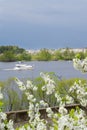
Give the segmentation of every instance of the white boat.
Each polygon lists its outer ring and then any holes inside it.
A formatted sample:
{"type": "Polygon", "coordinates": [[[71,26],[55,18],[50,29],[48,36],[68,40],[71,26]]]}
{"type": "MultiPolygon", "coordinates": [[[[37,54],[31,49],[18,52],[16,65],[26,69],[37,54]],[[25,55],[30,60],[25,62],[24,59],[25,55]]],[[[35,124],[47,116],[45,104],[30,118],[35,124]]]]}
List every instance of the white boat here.
{"type": "Polygon", "coordinates": [[[28,65],[23,63],[19,63],[15,65],[14,70],[32,70],[33,68],[33,66],[32,65],[28,65]]]}

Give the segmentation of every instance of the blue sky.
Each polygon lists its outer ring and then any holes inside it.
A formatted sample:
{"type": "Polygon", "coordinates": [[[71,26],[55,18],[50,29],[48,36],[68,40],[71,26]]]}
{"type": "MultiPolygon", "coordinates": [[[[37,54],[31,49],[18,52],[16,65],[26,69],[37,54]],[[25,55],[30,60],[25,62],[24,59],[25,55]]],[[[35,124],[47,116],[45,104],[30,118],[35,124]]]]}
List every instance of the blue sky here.
{"type": "Polygon", "coordinates": [[[87,47],[87,0],[0,0],[0,45],[17,45],[26,49],[39,49],[43,48],[54,49],[69,47],[74,48],[82,48],[87,47]]]}

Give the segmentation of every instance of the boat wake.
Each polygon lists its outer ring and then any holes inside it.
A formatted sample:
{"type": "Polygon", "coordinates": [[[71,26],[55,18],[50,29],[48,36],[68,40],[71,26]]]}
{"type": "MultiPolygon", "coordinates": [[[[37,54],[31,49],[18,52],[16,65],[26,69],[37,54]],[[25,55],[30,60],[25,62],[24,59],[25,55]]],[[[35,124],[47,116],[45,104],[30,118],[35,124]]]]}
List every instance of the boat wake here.
{"type": "Polygon", "coordinates": [[[31,65],[21,64],[23,63],[19,63],[17,64],[16,64],[14,68],[2,69],[1,70],[9,71],[12,70],[33,70],[34,68],[35,67],[31,65]]]}

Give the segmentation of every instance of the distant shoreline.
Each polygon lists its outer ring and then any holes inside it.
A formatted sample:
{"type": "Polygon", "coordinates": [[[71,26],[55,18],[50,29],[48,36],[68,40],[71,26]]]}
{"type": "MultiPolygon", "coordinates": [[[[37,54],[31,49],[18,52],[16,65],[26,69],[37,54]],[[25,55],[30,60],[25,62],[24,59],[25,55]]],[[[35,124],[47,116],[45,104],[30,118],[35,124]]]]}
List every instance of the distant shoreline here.
{"type": "Polygon", "coordinates": [[[74,49],[70,48],[52,49],[48,49],[44,48],[39,50],[26,50],[22,48],[20,48],[17,46],[0,46],[0,61],[3,62],[8,62],[23,61],[54,61],[65,60],[69,60],[69,61],[74,59],[77,54],[79,58],[82,59],[86,58],[87,56],[87,48],[80,48],[82,49],[78,48],[74,49]]]}

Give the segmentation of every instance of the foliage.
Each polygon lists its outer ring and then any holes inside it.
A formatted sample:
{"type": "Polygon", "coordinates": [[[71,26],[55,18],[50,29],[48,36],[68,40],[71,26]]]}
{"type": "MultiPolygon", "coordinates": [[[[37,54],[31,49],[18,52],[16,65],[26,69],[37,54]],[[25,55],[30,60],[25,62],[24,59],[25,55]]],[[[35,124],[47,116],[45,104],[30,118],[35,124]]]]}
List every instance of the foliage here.
{"type": "Polygon", "coordinates": [[[82,73],[87,72],[87,57],[82,61],[78,58],[73,59],[74,64],[73,64],[76,69],[81,71],[82,73]]]}
{"type": "Polygon", "coordinates": [[[10,46],[0,46],[0,54],[10,51],[11,51],[16,54],[23,53],[25,50],[22,48],[17,47],[19,46],[12,46],[8,45],[10,46]]]}
{"type": "Polygon", "coordinates": [[[55,113],[54,113],[50,107],[50,105],[45,98],[39,102],[37,100],[32,92],[38,90],[38,88],[31,83],[33,82],[28,81],[26,85],[21,82],[20,80],[16,79],[17,84],[18,84],[20,89],[25,92],[26,95],[28,100],[29,100],[29,109],[28,113],[30,118],[29,123],[19,128],[18,129],[18,130],[22,129],[26,130],[24,129],[38,130],[38,128],[41,130],[48,130],[46,129],[53,130],[80,130],[78,129],[82,130],[86,130],[87,126],[87,120],[85,111],[84,111],[80,108],[87,106],[86,97],[87,99],[87,88],[86,90],[87,84],[84,84],[84,80],[83,83],[79,80],[74,83],[68,90],[66,94],[61,96],[60,92],[56,90],[56,85],[54,81],[50,75],[41,73],[41,77],[43,78],[45,83],[41,88],[44,93],[49,97],[49,96],[54,94],[56,99],[59,104],[59,111],[55,113]],[[48,120],[40,119],[40,115],[39,110],[40,106],[42,106],[46,108],[46,110],[48,118],[50,118],[51,122],[51,124],[48,120]],[[78,103],[83,107],[79,108],[77,106],[76,110],[72,109],[68,112],[66,108],[65,107],[66,104],[73,104],[74,102],[78,103]]]}
{"type": "Polygon", "coordinates": [[[72,50],[71,52],[69,48],[67,48],[63,51],[59,50],[55,51],[54,56],[54,60],[72,60],[74,58],[75,54],[72,50]]]}
{"type": "Polygon", "coordinates": [[[16,61],[16,58],[13,52],[11,51],[5,51],[5,53],[1,56],[0,60],[7,62],[11,62],[16,61]]]}
{"type": "Polygon", "coordinates": [[[64,51],[62,55],[63,59],[68,60],[72,60],[75,55],[75,53],[74,52],[69,50],[69,48],[65,48],[67,49],[64,51]]]}
{"type": "Polygon", "coordinates": [[[79,55],[80,57],[80,59],[85,59],[83,58],[87,57],[87,51],[79,52],[80,51],[75,52],[73,51],[69,48],[55,50],[51,50],[44,48],[45,49],[40,49],[40,51],[35,53],[30,53],[25,50],[26,49],[20,48],[17,46],[0,46],[0,61],[4,61],[8,62],[15,61],[23,61],[21,60],[28,61],[33,60],[44,61],[55,60],[53,61],[62,60],[71,60],[76,56],[74,55],[79,55]]]}
{"type": "Polygon", "coordinates": [[[63,60],[62,54],[60,50],[56,50],[58,51],[55,51],[53,56],[53,60],[63,60]]]}
{"type": "Polygon", "coordinates": [[[28,52],[23,52],[23,53],[16,56],[16,59],[19,61],[31,61],[31,54],[27,53],[28,52]]]}
{"type": "MultiPolygon", "coordinates": [[[[27,109],[28,107],[28,103],[26,95],[17,88],[19,87],[15,84],[14,79],[15,78],[11,78],[7,80],[8,81],[0,82],[0,84],[1,88],[5,98],[3,100],[4,105],[3,106],[3,110],[6,111],[16,110],[23,109],[27,109]],[[16,96],[16,97],[14,96],[15,94],[16,96]]],[[[67,79],[61,79],[61,80],[54,74],[56,73],[51,72],[49,73],[45,73],[48,74],[52,77],[53,80],[54,78],[56,85],[56,91],[57,91],[61,94],[59,95],[63,95],[63,96],[67,94],[67,92],[70,88],[70,86],[72,86],[75,81],[77,81],[81,80],[82,83],[86,83],[86,80],[84,79],[74,78],[76,79],[71,79],[65,80],[67,79]]],[[[40,77],[42,76],[38,77],[32,80],[32,83],[36,85],[38,88],[37,94],[36,92],[33,93],[36,98],[37,98],[38,102],[41,100],[45,99],[45,101],[47,101],[50,105],[51,106],[57,106],[58,104],[54,95],[50,95],[49,97],[43,92],[41,88],[42,88],[43,85],[45,85],[45,83],[42,77],[40,77]]],[[[24,80],[21,81],[25,82],[24,80]]],[[[29,80],[31,79],[26,79],[29,80]]]]}
{"type": "Polygon", "coordinates": [[[23,48],[20,48],[16,46],[0,46],[0,61],[5,61],[5,62],[13,62],[14,61],[20,60],[18,59],[18,55],[21,54],[21,60],[24,60],[25,59],[26,60],[26,59],[29,59],[30,60],[30,56],[29,55],[26,55],[26,53],[25,53],[26,51],[23,48]],[[23,56],[25,56],[24,58],[23,56]],[[25,58],[27,58],[25,59],[25,58]]]}
{"type": "MultiPolygon", "coordinates": [[[[69,87],[67,93],[63,95],[63,94],[61,95],[60,91],[56,89],[56,78],[53,74],[51,75],[47,74],[49,73],[40,73],[41,77],[43,80],[41,84],[41,89],[45,95],[49,97],[54,95],[58,104],[59,108],[56,112],[53,112],[53,111],[50,106],[49,101],[44,98],[42,99],[38,102],[37,98],[35,97],[35,93],[37,93],[38,89],[38,88],[31,80],[27,80],[26,84],[21,81],[18,79],[17,78],[15,79],[18,86],[19,86],[20,90],[24,92],[26,96],[29,103],[29,107],[28,111],[29,121],[28,123],[18,128],[15,129],[18,130],[58,130],[86,130],[87,128],[87,111],[86,113],[87,107],[87,83],[81,82],[81,80],[77,80],[73,83],[71,87],[69,87]],[[40,106],[44,106],[42,107],[46,108],[47,116],[49,118],[45,119],[41,118],[41,116],[39,110],[40,106]],[[67,110],[66,107],[67,104],[75,104],[73,103],[78,103],[80,104],[80,108],[78,107],[75,109],[67,110]]],[[[13,123],[13,121],[7,121],[7,119],[6,114],[2,112],[2,108],[3,102],[2,103],[3,95],[0,89],[0,128],[0,129],[5,130],[14,130],[13,123]]],[[[83,59],[85,60],[81,62],[79,58],[73,60],[74,64],[74,67],[81,70],[83,72],[87,72],[87,59],[83,59]]]]}
{"type": "Polygon", "coordinates": [[[43,61],[47,61],[51,60],[51,55],[47,49],[44,49],[40,50],[41,51],[37,54],[36,59],[36,60],[43,61]]]}
{"type": "Polygon", "coordinates": [[[28,102],[26,97],[25,94],[20,91],[17,85],[14,80],[16,79],[14,78],[9,78],[11,79],[6,80],[8,81],[0,82],[0,86],[2,89],[3,97],[4,95],[3,102],[3,109],[2,107],[3,111],[13,111],[17,110],[26,109],[28,108],[28,102]]]}

